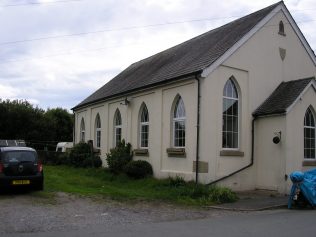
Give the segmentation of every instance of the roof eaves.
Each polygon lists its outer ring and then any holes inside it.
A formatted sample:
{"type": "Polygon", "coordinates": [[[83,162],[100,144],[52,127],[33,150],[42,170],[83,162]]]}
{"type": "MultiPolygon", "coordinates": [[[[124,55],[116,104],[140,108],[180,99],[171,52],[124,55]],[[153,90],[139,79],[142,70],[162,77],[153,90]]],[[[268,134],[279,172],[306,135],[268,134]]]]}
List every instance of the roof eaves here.
{"type": "Polygon", "coordinates": [[[202,72],[202,70],[200,70],[195,72],[184,75],[177,77],[172,78],[167,80],[156,82],[158,83],[151,84],[133,89],[131,90],[125,91],[121,93],[114,94],[110,96],[101,98],[96,100],[87,102],[82,104],[80,104],[70,109],[74,111],[94,104],[107,101],[114,98],[121,97],[128,94],[133,93],[147,89],[153,88],[159,86],[160,86],[163,84],[169,83],[177,81],[187,80],[194,79],[191,77],[200,75],[202,72]]]}
{"type": "Polygon", "coordinates": [[[288,106],[288,108],[286,110],[286,114],[288,114],[292,109],[295,105],[311,86],[316,90],[316,82],[315,77],[310,77],[312,78],[308,78],[306,79],[311,79],[311,80],[308,84],[300,94],[290,106],[288,106]]]}

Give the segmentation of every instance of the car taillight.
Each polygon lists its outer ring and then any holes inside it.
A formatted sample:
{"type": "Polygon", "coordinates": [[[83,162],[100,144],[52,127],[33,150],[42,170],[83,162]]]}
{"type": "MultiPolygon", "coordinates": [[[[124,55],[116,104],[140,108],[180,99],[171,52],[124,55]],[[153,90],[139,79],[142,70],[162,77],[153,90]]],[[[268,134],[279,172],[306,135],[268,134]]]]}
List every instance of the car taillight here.
{"type": "Polygon", "coordinates": [[[43,166],[41,162],[42,161],[38,161],[37,168],[38,172],[42,172],[43,170],[43,166]]]}
{"type": "Polygon", "coordinates": [[[0,173],[2,173],[4,169],[4,167],[2,163],[0,161],[0,173]]]}

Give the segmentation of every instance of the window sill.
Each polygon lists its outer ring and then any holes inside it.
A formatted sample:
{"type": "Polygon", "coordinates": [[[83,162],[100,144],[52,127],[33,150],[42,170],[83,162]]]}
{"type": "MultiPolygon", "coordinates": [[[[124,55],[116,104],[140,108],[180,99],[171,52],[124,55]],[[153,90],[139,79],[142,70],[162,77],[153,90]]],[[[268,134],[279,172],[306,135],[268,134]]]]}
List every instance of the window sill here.
{"type": "Polygon", "coordinates": [[[166,153],[167,151],[168,157],[184,158],[186,158],[185,148],[167,148],[166,153]]]}
{"type": "Polygon", "coordinates": [[[149,156],[149,154],[148,149],[141,148],[139,149],[134,149],[134,155],[137,156],[149,156]]]}
{"type": "Polygon", "coordinates": [[[309,159],[307,160],[307,159],[302,162],[302,166],[316,166],[316,159],[309,159]]]}
{"type": "Polygon", "coordinates": [[[237,150],[221,150],[220,152],[220,156],[233,156],[240,157],[244,157],[244,152],[237,150]]]}

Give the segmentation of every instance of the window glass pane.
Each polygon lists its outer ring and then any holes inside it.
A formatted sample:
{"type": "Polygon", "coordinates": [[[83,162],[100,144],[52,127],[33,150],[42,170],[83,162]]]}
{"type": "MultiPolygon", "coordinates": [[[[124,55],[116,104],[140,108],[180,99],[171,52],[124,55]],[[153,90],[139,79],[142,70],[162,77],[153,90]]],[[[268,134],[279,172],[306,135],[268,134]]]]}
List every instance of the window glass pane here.
{"type": "Polygon", "coordinates": [[[101,128],[101,123],[99,113],[96,118],[96,128],[101,128]]]}
{"type": "Polygon", "coordinates": [[[96,146],[99,148],[101,144],[101,132],[99,129],[96,134],[96,139],[97,137],[96,141],[97,139],[96,143],[96,146]]]}
{"type": "Polygon", "coordinates": [[[238,102],[236,99],[234,102],[233,100],[232,111],[233,116],[234,115],[238,115],[238,102]]]}
{"type": "Polygon", "coordinates": [[[239,117],[235,116],[233,118],[233,127],[232,131],[238,134],[238,118],[239,117]]]}
{"type": "Polygon", "coordinates": [[[121,115],[118,109],[115,115],[115,125],[121,125],[122,124],[121,119],[121,115]]]}
{"type": "Polygon", "coordinates": [[[225,96],[228,97],[233,97],[233,88],[230,80],[228,80],[225,87],[226,87],[225,90],[225,94],[226,92],[225,96]]]}
{"type": "Polygon", "coordinates": [[[141,125],[141,132],[140,136],[141,142],[141,147],[148,147],[148,136],[149,126],[147,125],[141,125]]]}
{"type": "Polygon", "coordinates": [[[226,144],[225,148],[233,148],[233,144],[232,139],[233,141],[232,137],[233,139],[233,134],[230,132],[226,132],[226,144]]]}
{"type": "Polygon", "coordinates": [[[184,103],[181,97],[178,97],[175,107],[174,111],[173,126],[174,126],[173,131],[173,145],[176,147],[184,147],[185,145],[185,116],[186,116],[185,112],[185,108],[184,103]]]}
{"type": "Polygon", "coordinates": [[[116,127],[115,130],[115,146],[117,146],[121,141],[121,128],[120,127],[116,127]]]}
{"type": "Polygon", "coordinates": [[[181,97],[179,97],[175,106],[174,117],[175,118],[181,118],[185,117],[185,110],[183,101],[181,97]]]}
{"type": "Polygon", "coordinates": [[[315,121],[314,116],[311,109],[309,108],[308,108],[305,114],[304,121],[304,158],[309,159],[315,159],[315,121]]]}
{"type": "Polygon", "coordinates": [[[308,108],[305,115],[304,124],[306,126],[315,127],[315,124],[314,117],[310,108],[308,108]]]}
{"type": "Polygon", "coordinates": [[[139,137],[140,141],[139,143],[141,148],[147,148],[148,146],[149,127],[149,123],[148,125],[149,120],[149,116],[148,111],[146,105],[143,105],[141,113],[140,124],[140,133],[139,137]]]}
{"type": "Polygon", "coordinates": [[[146,106],[144,106],[142,110],[141,117],[141,122],[148,122],[149,120],[148,111],[146,106]]]}
{"type": "Polygon", "coordinates": [[[233,81],[231,80],[233,79],[229,79],[226,83],[224,87],[223,94],[224,97],[235,98],[237,99],[238,97],[237,89],[233,81]]]}
{"type": "Polygon", "coordinates": [[[85,124],[83,118],[81,121],[81,130],[85,130],[85,124]]]}
{"type": "Polygon", "coordinates": [[[184,147],[185,145],[185,122],[183,121],[176,121],[174,124],[174,146],[179,147],[184,147]]]}
{"type": "Polygon", "coordinates": [[[234,132],[233,135],[233,144],[232,142],[233,146],[232,148],[237,148],[238,146],[238,133],[234,132]]]}
{"type": "Polygon", "coordinates": [[[238,122],[239,124],[238,117],[239,116],[238,95],[237,90],[233,80],[229,79],[226,83],[224,89],[223,96],[223,123],[222,144],[223,148],[238,148],[238,139],[239,127],[238,122]]]}
{"type": "Polygon", "coordinates": [[[229,100],[225,98],[223,100],[223,113],[227,114],[227,112],[226,112],[228,108],[228,104],[229,100]]]}

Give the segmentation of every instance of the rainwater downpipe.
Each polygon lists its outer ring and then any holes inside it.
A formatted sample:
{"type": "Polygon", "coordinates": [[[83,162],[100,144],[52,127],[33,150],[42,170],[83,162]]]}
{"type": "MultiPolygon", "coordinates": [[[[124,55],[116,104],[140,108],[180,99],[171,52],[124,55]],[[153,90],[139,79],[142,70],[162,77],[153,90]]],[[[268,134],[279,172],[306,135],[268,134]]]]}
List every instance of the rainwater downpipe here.
{"type": "Polygon", "coordinates": [[[73,121],[73,146],[74,146],[76,142],[75,138],[76,140],[76,115],[73,111],[73,119],[72,117],[73,121]]]}
{"type": "Polygon", "coordinates": [[[200,96],[200,81],[198,75],[195,75],[195,78],[197,81],[198,88],[197,89],[198,96],[197,99],[197,127],[196,125],[197,130],[196,135],[197,133],[196,146],[196,163],[195,170],[196,176],[195,181],[196,179],[196,184],[198,184],[198,180],[199,176],[198,177],[199,165],[199,142],[200,134],[199,136],[200,130],[200,96]]]}
{"type": "Polygon", "coordinates": [[[227,175],[211,182],[209,183],[208,184],[208,185],[212,185],[216,183],[232,176],[250,167],[254,164],[254,144],[255,126],[255,121],[257,118],[258,117],[253,117],[252,122],[252,130],[251,135],[252,133],[251,150],[251,160],[249,164],[227,175]]]}

